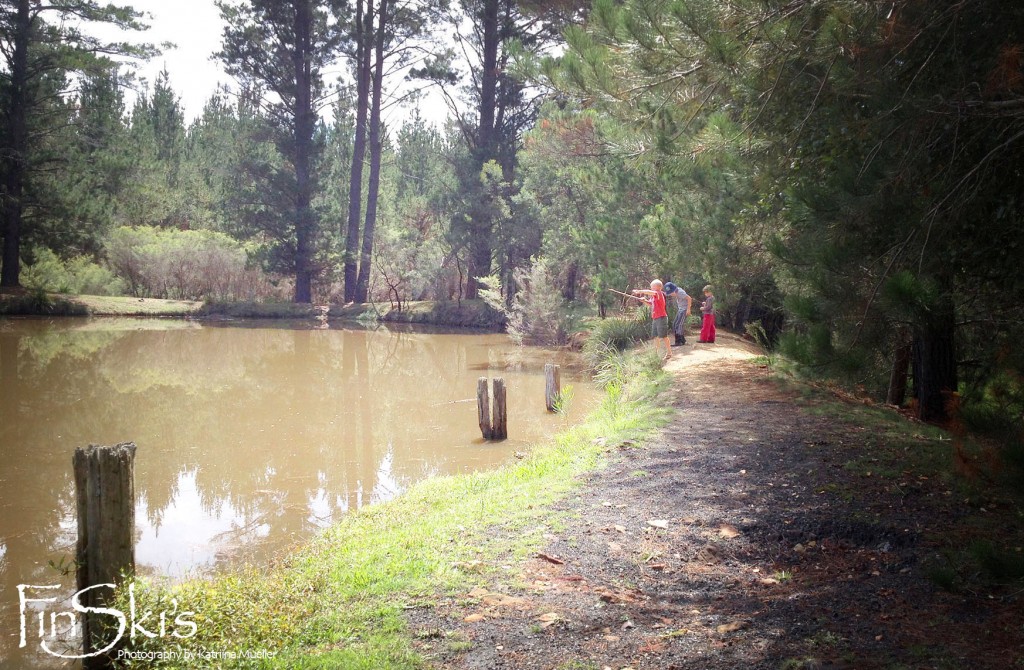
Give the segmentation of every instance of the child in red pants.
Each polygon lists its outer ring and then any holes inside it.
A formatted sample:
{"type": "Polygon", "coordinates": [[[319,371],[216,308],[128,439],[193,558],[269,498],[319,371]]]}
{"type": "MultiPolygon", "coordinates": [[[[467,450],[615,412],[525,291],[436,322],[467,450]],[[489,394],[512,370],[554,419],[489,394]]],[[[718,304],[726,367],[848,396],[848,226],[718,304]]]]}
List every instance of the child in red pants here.
{"type": "Polygon", "coordinates": [[[701,303],[702,321],[699,342],[706,343],[714,343],[716,334],[715,321],[714,298],[711,285],[706,285],[703,290],[706,299],[701,303]]]}

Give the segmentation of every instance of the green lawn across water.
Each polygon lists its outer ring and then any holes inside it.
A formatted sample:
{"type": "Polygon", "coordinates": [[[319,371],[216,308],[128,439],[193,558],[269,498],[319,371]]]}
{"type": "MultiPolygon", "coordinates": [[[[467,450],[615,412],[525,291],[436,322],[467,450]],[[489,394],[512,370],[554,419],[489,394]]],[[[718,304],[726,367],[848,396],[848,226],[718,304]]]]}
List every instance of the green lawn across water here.
{"type": "Polygon", "coordinates": [[[236,302],[173,300],[124,296],[101,296],[56,294],[20,289],[14,292],[0,294],[0,316],[58,316],[207,318],[212,319],[289,319],[296,320],[324,318],[331,320],[420,324],[494,330],[501,329],[504,317],[491,309],[480,300],[443,301],[423,301],[403,303],[401,311],[387,303],[343,305],[315,305],[286,302],[236,302]]]}

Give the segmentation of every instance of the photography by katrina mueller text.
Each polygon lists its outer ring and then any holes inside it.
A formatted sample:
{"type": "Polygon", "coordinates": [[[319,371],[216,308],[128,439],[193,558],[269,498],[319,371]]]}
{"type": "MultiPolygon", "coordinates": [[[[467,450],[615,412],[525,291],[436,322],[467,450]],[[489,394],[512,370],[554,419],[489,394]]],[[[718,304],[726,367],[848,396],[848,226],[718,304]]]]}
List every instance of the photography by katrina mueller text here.
{"type": "Polygon", "coordinates": [[[277,655],[277,651],[261,650],[224,650],[220,651],[202,650],[169,649],[165,651],[144,651],[118,650],[115,657],[119,660],[146,661],[168,660],[188,663],[202,661],[208,662],[213,661],[262,660],[272,659],[277,655]]]}

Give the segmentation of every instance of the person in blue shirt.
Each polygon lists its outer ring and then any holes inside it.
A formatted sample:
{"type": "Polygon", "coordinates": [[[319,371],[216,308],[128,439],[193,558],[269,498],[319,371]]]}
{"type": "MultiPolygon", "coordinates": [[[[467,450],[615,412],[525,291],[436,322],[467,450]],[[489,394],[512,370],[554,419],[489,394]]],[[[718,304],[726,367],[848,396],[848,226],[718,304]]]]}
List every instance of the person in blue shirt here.
{"type": "Polygon", "coordinates": [[[692,298],[680,287],[671,282],[667,282],[664,286],[664,291],[666,295],[671,296],[676,300],[677,312],[672,327],[673,332],[675,336],[675,343],[671,346],[680,346],[686,344],[685,331],[686,322],[691,313],[692,302],[692,298]]]}

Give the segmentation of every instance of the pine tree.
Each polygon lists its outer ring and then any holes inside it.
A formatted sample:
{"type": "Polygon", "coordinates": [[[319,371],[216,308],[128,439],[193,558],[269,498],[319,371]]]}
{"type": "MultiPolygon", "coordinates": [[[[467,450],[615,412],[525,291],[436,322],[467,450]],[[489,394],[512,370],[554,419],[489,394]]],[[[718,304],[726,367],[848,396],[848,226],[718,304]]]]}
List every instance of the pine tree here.
{"type": "Polygon", "coordinates": [[[146,28],[138,20],[141,14],[128,7],[101,5],[93,0],[4,0],[0,6],[0,47],[6,63],[0,70],[0,116],[3,120],[3,133],[0,141],[0,226],[3,236],[2,269],[0,273],[0,286],[15,287],[19,285],[22,240],[31,241],[34,232],[27,214],[41,203],[31,197],[34,191],[32,184],[46,158],[38,150],[41,143],[65,122],[65,118],[52,115],[54,96],[63,95],[71,84],[70,74],[92,73],[115,70],[114,56],[147,57],[155,52],[150,46],[105,42],[89,35],[87,29],[90,24],[108,24],[119,28],[139,30],[146,28]]]}
{"type": "Polygon", "coordinates": [[[48,191],[56,197],[51,205],[52,223],[47,227],[55,233],[43,243],[63,256],[85,253],[98,256],[102,246],[102,240],[116,222],[120,204],[131,194],[132,162],[124,98],[119,77],[115,71],[83,78],[75,104],[76,108],[67,128],[58,137],[63,160],[53,175],[47,177],[48,191]]]}
{"type": "Polygon", "coordinates": [[[290,0],[286,2],[252,0],[241,5],[225,2],[217,2],[227,24],[222,51],[218,54],[230,72],[253,90],[263,92],[261,106],[286,171],[272,176],[275,183],[269,186],[290,197],[290,235],[282,241],[276,252],[281,260],[291,266],[295,279],[295,302],[311,302],[313,281],[317,271],[314,262],[319,232],[318,218],[312,204],[317,188],[317,165],[323,149],[321,138],[317,136],[318,111],[326,102],[323,75],[325,67],[336,60],[343,36],[338,16],[344,17],[344,5],[333,0],[290,0]]]}
{"type": "Polygon", "coordinates": [[[443,92],[466,149],[463,161],[457,168],[462,204],[452,219],[452,239],[464,245],[468,263],[467,297],[476,298],[477,278],[490,275],[496,257],[500,266],[499,273],[510,279],[513,268],[528,259],[523,249],[499,248],[501,240],[512,241],[508,228],[523,220],[511,216],[516,178],[516,157],[524,132],[536,121],[539,99],[530,96],[523,80],[514,76],[514,60],[521,51],[539,55],[561,41],[559,32],[569,19],[579,14],[582,3],[568,1],[551,3],[519,2],[512,0],[459,0],[460,11],[448,17],[459,45],[440,50],[413,72],[414,76],[430,81],[443,92]],[[475,28],[472,32],[461,31],[460,27],[467,18],[475,28]],[[464,75],[462,68],[468,68],[469,76],[464,75]]]}
{"type": "Polygon", "coordinates": [[[416,59],[426,32],[438,19],[439,13],[448,6],[448,0],[432,0],[418,4],[398,3],[388,0],[364,0],[356,2],[356,19],[353,25],[353,51],[350,55],[355,73],[356,87],[356,122],[353,163],[349,181],[349,207],[344,270],[345,300],[363,302],[367,298],[373,253],[374,237],[378,215],[382,149],[385,139],[382,116],[385,107],[404,101],[386,89],[386,80],[406,71],[416,59]],[[367,148],[369,151],[369,167],[366,183],[365,211],[362,198],[363,174],[367,148]],[[358,221],[363,212],[363,228],[360,233],[358,221]]]}
{"type": "MultiPolygon", "coordinates": [[[[1021,171],[1015,147],[1021,140],[1019,38],[1024,9],[993,1],[954,4],[834,1],[790,4],[632,1],[624,4],[598,0],[586,29],[569,30],[570,53],[545,71],[555,85],[616,118],[634,132],[633,153],[696,186],[702,174],[682,168],[686,158],[728,165],[728,155],[742,156],[748,165],[734,170],[736,200],[701,205],[718,218],[742,223],[752,245],[774,251],[773,275],[786,294],[791,318],[790,351],[817,369],[845,377],[885,394],[889,363],[903,361],[908,338],[913,338],[915,394],[921,418],[941,420],[960,385],[962,368],[956,339],[970,336],[985,369],[991,369],[1003,334],[1014,332],[1017,315],[994,285],[1020,286],[1019,266],[1004,262],[1020,244],[1015,180],[1021,171]],[[983,322],[990,336],[981,336],[980,327],[957,328],[963,321],[983,322]],[[979,309],[988,316],[980,320],[963,318],[979,309]]],[[[723,194],[729,182],[718,179],[712,193],[723,194]]]]}
{"type": "Polygon", "coordinates": [[[186,175],[188,200],[194,207],[189,217],[190,227],[209,229],[230,233],[241,239],[249,238],[253,231],[246,231],[241,217],[247,211],[243,204],[246,198],[254,195],[244,191],[242,185],[245,181],[245,166],[251,162],[245,158],[264,148],[248,130],[249,118],[245,113],[245,95],[240,96],[238,106],[232,106],[227,91],[217,90],[207,101],[200,116],[192,123],[187,132],[184,149],[184,162],[188,167],[186,175]]]}

